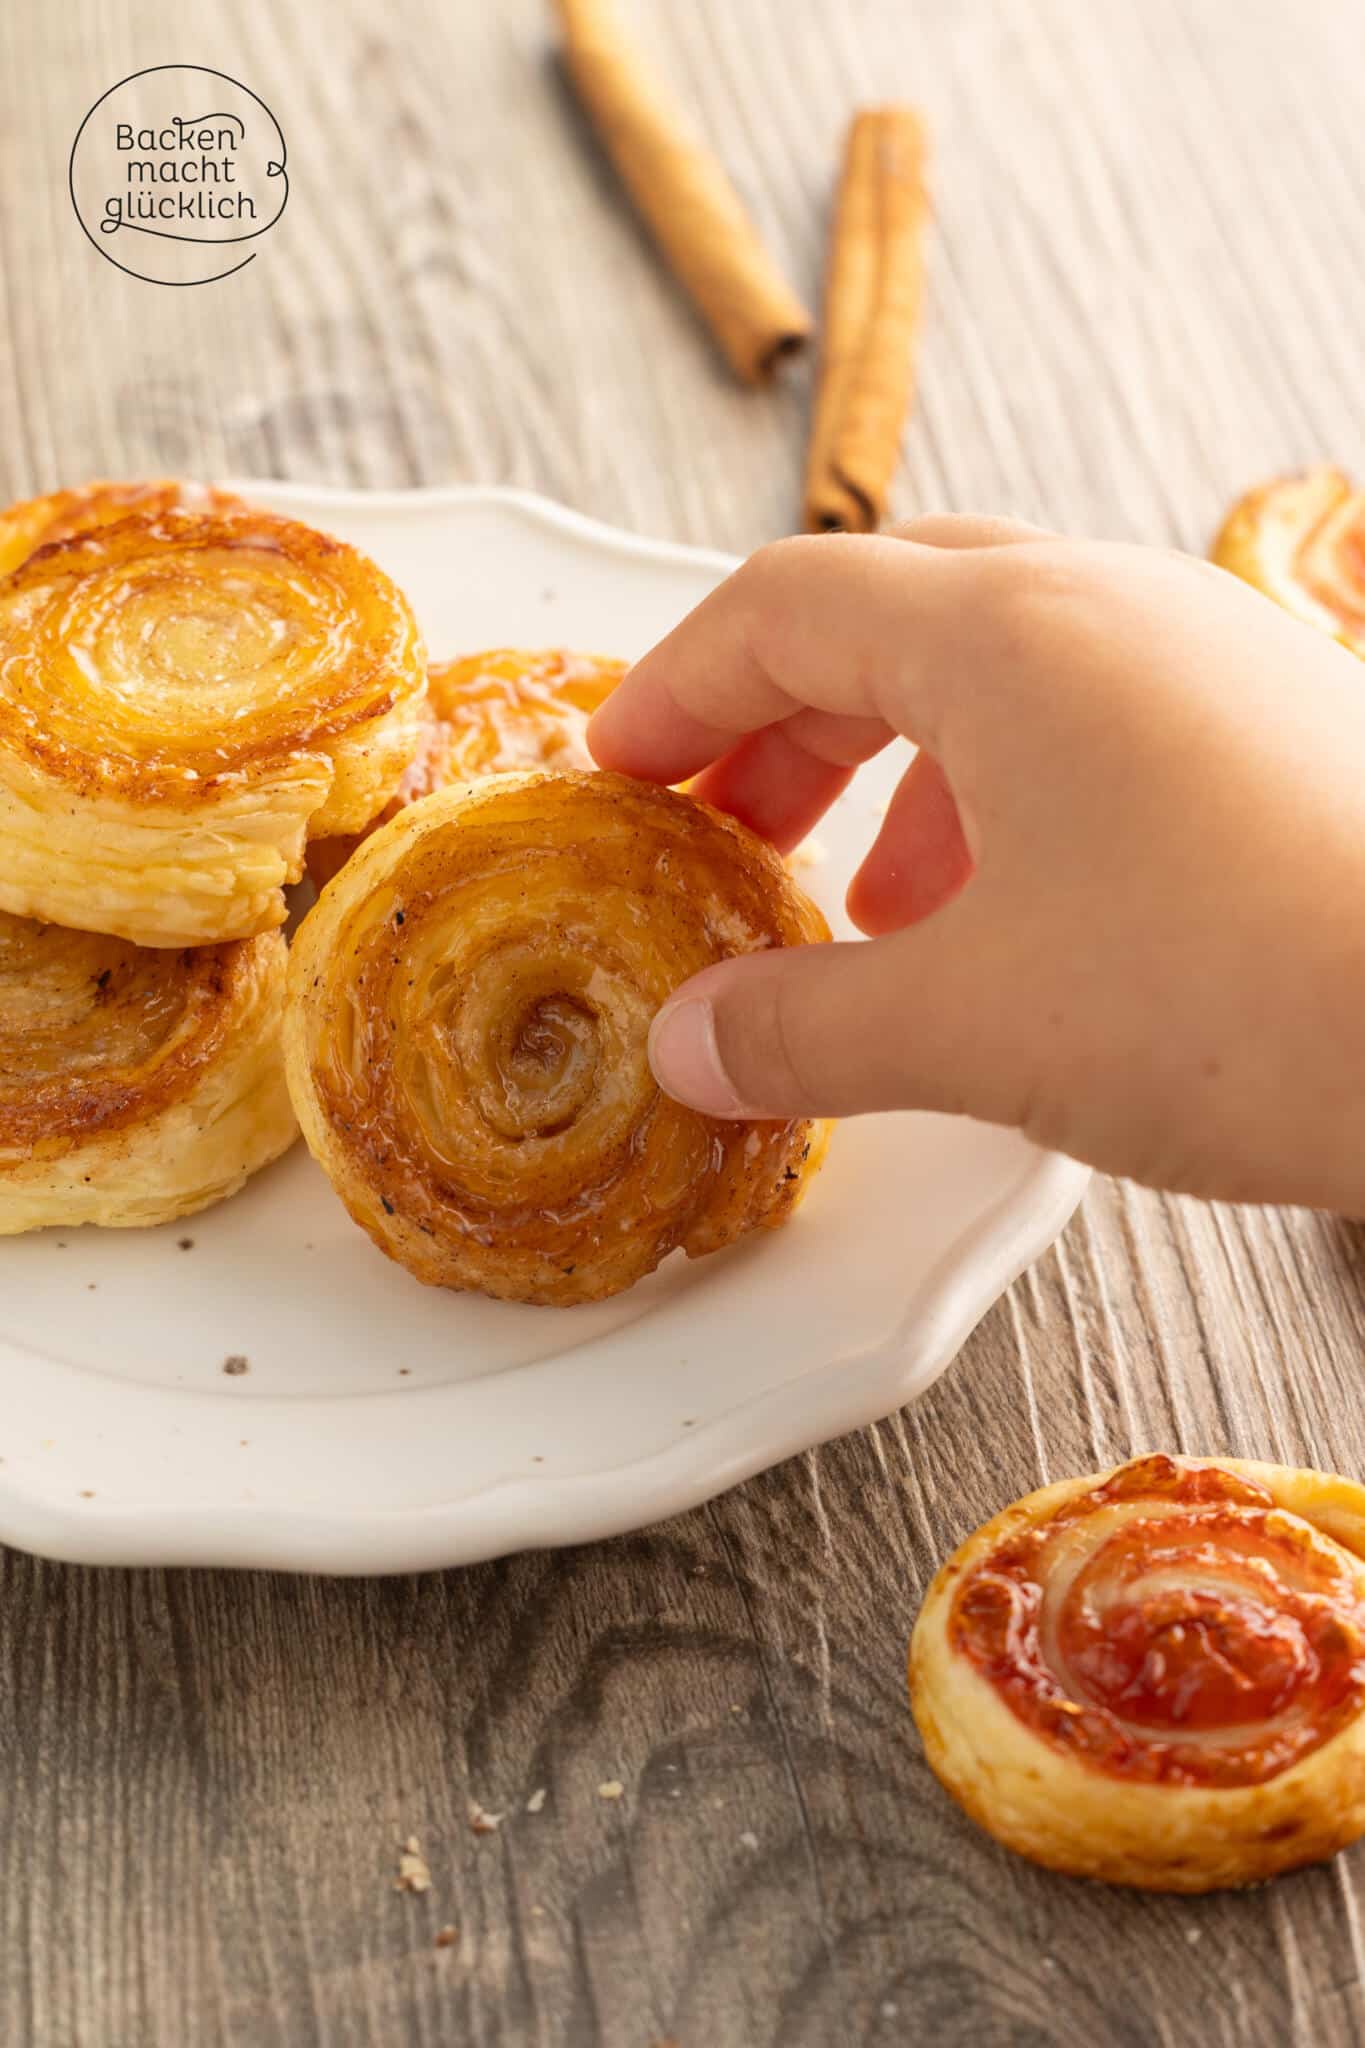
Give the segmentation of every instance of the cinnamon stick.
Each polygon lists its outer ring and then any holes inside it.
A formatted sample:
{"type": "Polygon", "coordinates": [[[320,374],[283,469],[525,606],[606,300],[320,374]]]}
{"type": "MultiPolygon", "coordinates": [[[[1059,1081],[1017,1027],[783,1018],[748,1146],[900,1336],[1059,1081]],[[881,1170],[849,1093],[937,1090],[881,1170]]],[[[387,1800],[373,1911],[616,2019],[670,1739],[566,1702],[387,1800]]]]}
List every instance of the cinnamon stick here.
{"type": "Polygon", "coordinates": [[[929,203],[924,174],[927,145],[922,122],[913,108],[896,106],[860,111],[850,128],[837,203],[825,289],[821,369],[808,452],[804,504],[806,530],[876,531],[884,514],[913,384],[913,348],[921,308],[929,203]]]}
{"type": "Polygon", "coordinates": [[[752,385],[766,381],[779,358],[799,348],[811,330],[811,317],[774,265],[721,166],[689,130],[671,95],[622,33],[611,0],[555,0],[564,33],[564,58],[571,80],[611,160],[674,273],[687,290],[737,374],[752,385]]]}

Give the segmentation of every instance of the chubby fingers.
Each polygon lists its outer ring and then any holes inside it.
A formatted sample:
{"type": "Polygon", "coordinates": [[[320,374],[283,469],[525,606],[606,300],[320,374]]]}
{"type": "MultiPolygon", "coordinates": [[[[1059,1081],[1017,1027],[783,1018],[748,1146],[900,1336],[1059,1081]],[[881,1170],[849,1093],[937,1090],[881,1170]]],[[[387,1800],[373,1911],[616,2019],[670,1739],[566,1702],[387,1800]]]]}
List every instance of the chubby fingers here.
{"type": "Polygon", "coordinates": [[[877,721],[933,747],[945,688],[961,661],[974,569],[972,551],[909,544],[890,538],[835,535],[784,540],[758,551],[641,660],[597,713],[589,727],[588,742],[599,764],[655,781],[678,782],[727,755],[743,736],[778,724],[807,709],[858,721],[877,721]]]}
{"type": "Polygon", "coordinates": [[[845,905],[854,924],[868,936],[881,936],[924,919],[952,900],[974,875],[976,862],[967,821],[939,763],[923,750],[915,755],[893,796],[877,838],[850,884],[845,905]]]}
{"type": "Polygon", "coordinates": [[[858,765],[878,753],[895,735],[884,720],[805,709],[745,737],[691,784],[693,794],[738,818],[785,854],[801,841],[847,785],[858,765]]]}
{"type": "Polygon", "coordinates": [[[844,1116],[879,1110],[916,1108],[963,1112],[1002,1122],[1018,1121],[1034,1075],[1029,1034],[1000,1000],[1013,969],[1002,955],[1002,925],[968,893],[938,915],[907,930],[874,940],[779,949],[720,962],[684,984],[654,1018],[648,1050],[654,1074],[667,1094],[717,1117],[844,1116]]]}

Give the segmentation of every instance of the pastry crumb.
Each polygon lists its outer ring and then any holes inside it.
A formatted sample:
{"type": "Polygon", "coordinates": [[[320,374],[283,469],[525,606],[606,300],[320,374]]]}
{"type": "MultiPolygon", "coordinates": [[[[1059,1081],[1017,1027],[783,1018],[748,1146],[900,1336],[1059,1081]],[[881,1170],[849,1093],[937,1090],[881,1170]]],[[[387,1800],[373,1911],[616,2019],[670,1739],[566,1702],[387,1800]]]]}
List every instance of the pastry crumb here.
{"type": "Polygon", "coordinates": [[[504,1814],[487,1811],[479,1801],[471,1797],[468,1802],[467,1809],[469,1826],[474,1833],[481,1836],[493,1833],[501,1826],[504,1814]]]}
{"type": "Polygon", "coordinates": [[[738,1838],[742,1847],[755,1852],[759,1846],[758,1836],[752,1830],[744,1830],[738,1838]]]}
{"type": "Polygon", "coordinates": [[[526,1801],[526,1811],[530,1814],[537,1814],[542,1811],[547,1797],[547,1790],[543,1786],[535,1790],[526,1801]]]}
{"type": "Polygon", "coordinates": [[[604,1800],[618,1800],[624,1796],[624,1785],[620,1780],[612,1779],[600,1783],[597,1788],[598,1797],[604,1800]]]}
{"type": "Polygon", "coordinates": [[[249,1370],[249,1363],[246,1357],[240,1354],[232,1354],[225,1359],[222,1368],[223,1373],[230,1376],[238,1376],[246,1374],[249,1370]]]}
{"type": "Polygon", "coordinates": [[[459,1929],[453,1924],[447,1924],[438,1930],[435,1936],[433,1945],[439,1949],[451,1947],[459,1940],[459,1929]]]}
{"type": "Polygon", "coordinates": [[[432,1881],[429,1867],[422,1854],[417,1836],[409,1836],[403,1846],[399,1858],[398,1874],[394,1886],[395,1890],[422,1893],[430,1890],[432,1881]]]}

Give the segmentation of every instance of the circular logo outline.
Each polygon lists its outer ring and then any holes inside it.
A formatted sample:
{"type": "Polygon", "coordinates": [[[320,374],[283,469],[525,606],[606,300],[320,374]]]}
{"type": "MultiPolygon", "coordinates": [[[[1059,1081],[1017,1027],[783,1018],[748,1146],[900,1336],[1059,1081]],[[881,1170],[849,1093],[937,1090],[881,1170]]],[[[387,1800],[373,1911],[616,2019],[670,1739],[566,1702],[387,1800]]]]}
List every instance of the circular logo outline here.
{"type": "MultiPolygon", "coordinates": [[[[81,212],[75,189],[75,156],[86,127],[105,100],[139,78],[163,71],[192,71],[223,80],[259,105],[280,137],[280,162],[266,166],[268,174],[277,173],[283,180],[283,200],[274,217],[249,234],[212,238],[221,244],[253,240],[277,224],[287,206],[290,188],[287,167],[287,145],[282,126],[262,97],[230,75],[212,67],[193,64],[161,64],[142,68],[114,83],[91,105],[75,133],[68,161],[68,188],[74,212],[83,234],[101,256],[126,275],[141,281],[172,288],[192,288],[234,275],[254,260],[259,252],[253,250],[238,263],[207,278],[169,279],[150,277],[120,262],[94,237],[81,212]]],[[[137,229],[166,240],[197,241],[201,238],[173,235],[153,229],[137,229]]]]}

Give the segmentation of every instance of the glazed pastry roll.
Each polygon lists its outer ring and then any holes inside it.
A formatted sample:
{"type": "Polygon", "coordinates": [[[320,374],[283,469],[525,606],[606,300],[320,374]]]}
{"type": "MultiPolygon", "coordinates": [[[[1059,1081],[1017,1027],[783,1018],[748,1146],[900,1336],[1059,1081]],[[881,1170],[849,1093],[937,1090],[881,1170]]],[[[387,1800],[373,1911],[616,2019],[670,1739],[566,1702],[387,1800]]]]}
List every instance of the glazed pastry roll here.
{"type": "Polygon", "coordinates": [[[1357,654],[1365,657],[1365,492],[1356,491],[1342,471],[1321,467],[1306,474],[1279,478],[1251,492],[1232,510],[1213,547],[1212,560],[1258,588],[1300,619],[1333,635],[1357,654]]]}
{"type": "Polygon", "coordinates": [[[140,943],[179,947],[260,933],[284,921],[283,885],[301,874],[306,834],[359,830],[383,807],[415,749],[426,673],[420,639],[408,605],[391,580],[355,550],[304,526],[265,513],[152,511],[43,547],[0,585],[0,909],[140,943]]]}
{"type": "MultiPolygon", "coordinates": [[[[432,791],[492,774],[538,768],[591,770],[594,765],[584,739],[589,719],[626,672],[624,661],[557,650],[532,652],[502,648],[430,666],[418,751],[378,823],[432,791]]],[[[308,871],[319,888],[336,873],[360,842],[354,838],[314,840],[308,854],[308,871]]]]}
{"type": "Polygon", "coordinates": [[[566,1306],[619,1293],[679,1246],[696,1257],[790,1216],[820,1158],[825,1130],[808,1122],[711,1121],[660,1094],[645,1055],[650,1019],[692,973],[729,955],[828,938],[823,916],[798,890],[772,848],[732,820],[681,794],[608,773],[503,775],[432,795],[404,810],[363,844],[310,911],[292,946],[285,1037],[288,1080],[306,1139],[354,1217],[387,1253],[423,1281],[512,1300],[566,1306]]]}
{"type": "Polygon", "coordinates": [[[934,1579],[913,1635],[910,1659],[911,1702],[931,1767],[971,1817],[1013,1850],[1063,1872],[1158,1890],[1196,1892],[1251,1883],[1332,1854],[1365,1831],[1365,1491],[1344,1478],[1272,1465],[1151,1455],[1108,1474],[1056,1483],[1019,1501],[969,1537],[934,1579]]]}
{"type": "Polygon", "coordinates": [[[10,574],[42,546],[124,519],[136,512],[245,510],[243,500],[214,486],[162,479],[142,482],[96,481],[15,504],[0,514],[0,576],[10,574]]]}
{"type": "Polygon", "coordinates": [[[188,1214],[235,1192],[250,1174],[280,1155],[297,1135],[279,1051],[286,949],[280,933],[199,951],[153,950],[0,913],[0,1235],[59,1224],[152,1225],[188,1214]]]}

